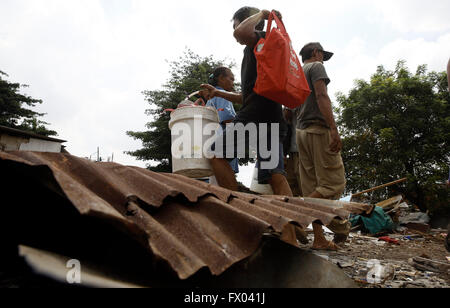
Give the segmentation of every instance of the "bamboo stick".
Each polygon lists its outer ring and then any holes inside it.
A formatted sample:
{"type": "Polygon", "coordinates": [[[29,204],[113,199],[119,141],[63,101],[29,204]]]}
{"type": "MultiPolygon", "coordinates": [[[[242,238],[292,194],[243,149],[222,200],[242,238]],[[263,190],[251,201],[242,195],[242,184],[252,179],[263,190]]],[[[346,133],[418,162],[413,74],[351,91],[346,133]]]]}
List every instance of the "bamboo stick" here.
{"type": "Polygon", "coordinates": [[[363,194],[367,193],[383,188],[387,187],[400,183],[407,181],[407,178],[405,178],[392,182],[382,185],[376,187],[360,192],[357,193],[352,195],[352,198],[355,197],[359,196],[363,194]]]}

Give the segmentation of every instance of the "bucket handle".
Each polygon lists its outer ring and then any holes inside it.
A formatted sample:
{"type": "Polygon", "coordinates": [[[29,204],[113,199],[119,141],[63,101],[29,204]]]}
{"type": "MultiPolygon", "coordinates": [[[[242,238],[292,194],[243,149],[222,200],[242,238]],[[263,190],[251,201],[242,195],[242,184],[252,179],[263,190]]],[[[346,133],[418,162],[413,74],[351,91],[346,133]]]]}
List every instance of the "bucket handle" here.
{"type": "Polygon", "coordinates": [[[199,98],[194,104],[195,106],[199,106],[200,103],[203,108],[206,104],[202,98],[199,98]]]}
{"type": "Polygon", "coordinates": [[[189,100],[191,97],[196,96],[200,94],[200,91],[197,91],[187,96],[186,100],[189,100]]]}
{"type": "MultiPolygon", "coordinates": [[[[194,104],[194,105],[198,106],[201,101],[201,106],[205,106],[206,104],[202,98],[199,98],[194,104]]],[[[199,95],[201,91],[197,91],[193,93],[188,96],[187,96],[186,100],[190,100],[190,98],[194,97],[192,96],[197,96],[199,95]]]]}
{"type": "MultiPolygon", "coordinates": [[[[205,101],[201,98],[199,98],[194,104],[194,106],[199,106],[201,104],[202,107],[206,106],[206,105],[205,101]]],[[[186,100],[190,100],[193,96],[195,96],[199,95],[201,91],[197,91],[187,96],[186,100]]],[[[164,112],[171,112],[175,111],[175,109],[165,109],[164,112]]]]}

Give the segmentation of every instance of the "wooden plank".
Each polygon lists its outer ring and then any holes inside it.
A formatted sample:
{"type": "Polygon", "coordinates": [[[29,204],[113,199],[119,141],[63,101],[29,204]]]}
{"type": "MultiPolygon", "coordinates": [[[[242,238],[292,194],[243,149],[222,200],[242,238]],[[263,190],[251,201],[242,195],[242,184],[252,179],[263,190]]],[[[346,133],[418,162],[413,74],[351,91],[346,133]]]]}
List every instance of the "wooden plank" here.
{"type": "Polygon", "coordinates": [[[396,206],[402,201],[403,197],[401,195],[385,200],[376,204],[376,206],[383,208],[383,209],[391,207],[395,207],[396,206]]]}
{"type": "Polygon", "coordinates": [[[387,187],[407,181],[407,178],[404,178],[399,180],[385,184],[360,192],[357,193],[352,195],[352,199],[354,197],[360,196],[360,195],[374,191],[387,187]]]}

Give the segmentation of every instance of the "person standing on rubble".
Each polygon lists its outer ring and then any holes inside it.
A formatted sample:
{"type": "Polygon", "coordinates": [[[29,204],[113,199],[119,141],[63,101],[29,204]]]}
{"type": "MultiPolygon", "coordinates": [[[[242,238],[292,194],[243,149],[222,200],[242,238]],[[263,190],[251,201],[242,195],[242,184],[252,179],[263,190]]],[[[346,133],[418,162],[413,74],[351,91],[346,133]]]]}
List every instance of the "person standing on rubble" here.
{"type": "MultiPolygon", "coordinates": [[[[232,160],[227,154],[235,152],[233,159],[237,157],[238,144],[244,144],[247,151],[250,144],[258,143],[257,155],[258,159],[258,180],[260,184],[270,184],[276,195],[292,196],[292,192],[287,182],[284,169],[282,140],[286,132],[286,124],[283,117],[281,105],[275,102],[258,95],[253,90],[257,77],[257,63],[253,50],[259,40],[265,36],[264,25],[270,14],[267,10],[260,11],[259,9],[250,7],[243,7],[236,12],[233,17],[234,36],[238,43],[245,46],[241,77],[242,93],[236,93],[219,90],[213,86],[204,84],[202,88],[208,90],[209,98],[218,97],[223,98],[234,103],[243,104],[242,108],[233,122],[235,128],[229,129],[232,125],[228,125],[223,140],[216,140],[215,145],[221,143],[225,146],[221,149],[214,149],[215,156],[211,159],[211,166],[220,186],[232,190],[238,190],[237,181],[227,160],[232,160]],[[280,132],[275,138],[279,138],[277,147],[270,150],[269,158],[262,158],[260,154],[260,142],[263,137],[259,136],[261,124],[267,124],[268,129],[277,124],[280,132]],[[250,140],[249,135],[245,136],[246,132],[244,126],[253,124],[256,126],[258,136],[253,136],[256,140],[250,140]],[[276,167],[269,169],[261,166],[266,162],[272,163],[274,159],[276,167]],[[244,136],[244,140],[237,140],[231,146],[228,142],[227,134],[231,140],[244,136]]],[[[272,138],[269,130],[267,138],[272,138]]],[[[273,144],[269,139],[266,144],[273,144]]]]}
{"type": "MultiPolygon", "coordinates": [[[[342,144],[332,110],[332,104],[327,91],[327,86],[330,82],[323,63],[332,57],[333,53],[325,51],[320,43],[309,43],[303,47],[300,53],[304,65],[303,69],[310,88],[312,92],[304,104],[295,109],[297,143],[299,151],[299,164],[302,192],[305,197],[324,199],[339,200],[346,186],[345,172],[341,154],[342,144]]],[[[324,236],[322,226],[317,223],[313,223],[314,235],[313,249],[322,250],[338,250],[337,243],[345,242],[350,230],[350,225],[347,221],[335,222],[328,226],[335,234],[334,242],[328,242],[324,236]]]]}
{"type": "MultiPolygon", "coordinates": [[[[218,112],[220,125],[221,125],[221,134],[225,129],[227,124],[233,122],[236,116],[236,112],[234,108],[233,103],[223,98],[219,97],[214,97],[207,102],[206,106],[215,108],[218,112]]],[[[213,86],[218,90],[221,91],[234,92],[234,83],[235,79],[234,75],[230,69],[225,67],[220,67],[215,69],[213,73],[209,77],[208,83],[213,86]]],[[[230,162],[230,166],[231,166],[235,174],[239,173],[239,163],[237,158],[236,158],[230,162]]]]}

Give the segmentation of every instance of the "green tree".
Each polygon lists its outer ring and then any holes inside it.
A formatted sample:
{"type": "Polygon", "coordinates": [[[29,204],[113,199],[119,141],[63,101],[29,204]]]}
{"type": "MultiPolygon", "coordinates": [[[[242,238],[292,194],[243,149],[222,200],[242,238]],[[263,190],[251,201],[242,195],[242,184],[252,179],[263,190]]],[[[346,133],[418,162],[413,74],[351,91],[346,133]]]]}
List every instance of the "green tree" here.
{"type": "MultiPolygon", "coordinates": [[[[442,183],[448,178],[450,159],[450,97],[447,88],[446,73],[427,72],[426,65],[419,66],[415,75],[408,71],[403,60],[397,63],[395,71],[389,71],[380,66],[369,82],[357,80],[356,85],[347,96],[339,93],[338,100],[340,104],[338,121],[342,134],[344,147],[343,157],[346,168],[348,183],[347,192],[356,192],[408,176],[407,184],[394,186],[390,193],[402,193],[422,210],[429,210],[433,213],[450,213],[449,192],[442,183]]],[[[385,191],[380,191],[374,196],[379,199],[388,197],[385,191]]]]}
{"type": "Polygon", "coordinates": [[[29,86],[16,83],[12,83],[2,78],[5,76],[8,77],[6,73],[0,71],[0,125],[32,132],[46,136],[56,136],[57,132],[49,130],[44,126],[49,124],[38,119],[46,114],[36,112],[26,108],[26,106],[33,107],[37,104],[41,104],[42,100],[32,98],[32,97],[21,94],[20,93],[21,88],[25,88],[29,86]]]}
{"type": "Polygon", "coordinates": [[[163,110],[168,109],[174,109],[189,94],[199,90],[200,84],[208,82],[209,76],[216,67],[223,66],[232,68],[235,64],[232,62],[227,63],[223,60],[216,60],[211,57],[202,57],[188,50],[177,60],[170,63],[170,77],[161,90],[151,91],[144,91],[143,93],[150,106],[146,113],[151,118],[150,122],[146,124],[148,131],[138,132],[128,131],[127,135],[137,140],[141,140],[144,148],[126,153],[135,157],[139,160],[157,162],[157,166],[148,166],[150,170],[158,172],[172,172],[171,145],[171,133],[168,126],[171,115],[163,110]]]}

